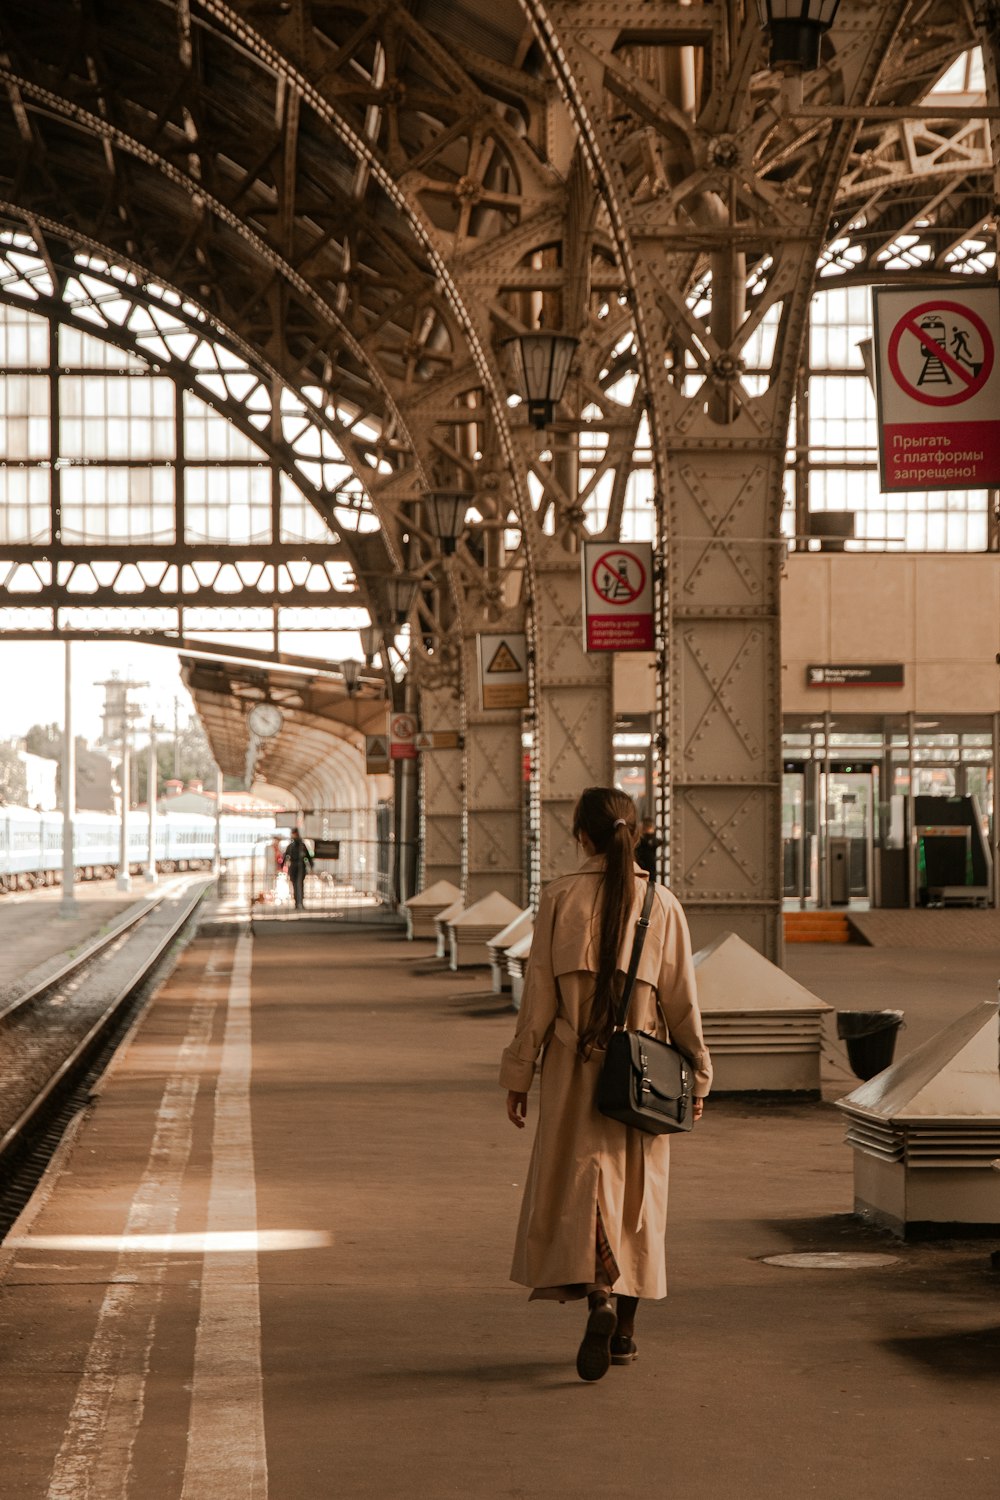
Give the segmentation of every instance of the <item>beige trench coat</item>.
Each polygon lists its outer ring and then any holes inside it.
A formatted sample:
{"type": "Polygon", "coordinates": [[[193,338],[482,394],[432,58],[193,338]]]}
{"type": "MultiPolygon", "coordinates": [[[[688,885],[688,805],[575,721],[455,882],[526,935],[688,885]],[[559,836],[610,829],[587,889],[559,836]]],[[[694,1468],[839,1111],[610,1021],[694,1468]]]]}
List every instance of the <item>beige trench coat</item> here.
{"type": "MultiPolygon", "coordinates": [[[[604,858],[595,855],[574,874],[551,882],[541,896],[514,1040],[504,1052],[499,1082],[507,1090],[528,1091],[541,1053],[537,1127],[517,1232],[511,1279],[533,1289],[594,1282],[596,1211],[598,1207],[620,1274],[613,1289],[622,1294],[656,1299],[666,1295],[665,1238],[670,1138],[640,1132],[600,1115],[594,1101],[604,1053],[596,1048],[586,1062],[576,1052],[579,1032],[586,1023],[594,989],[599,931],[598,895],[604,858]]],[[[702,1031],[687,923],[678,900],[661,884],[657,889],[629,1011],[628,1025],[669,1038],[689,1056],[695,1070],[695,1095],[705,1097],[711,1085],[711,1066],[702,1031]],[[669,1033],[657,1006],[658,995],[669,1033]]],[[[619,969],[627,970],[648,876],[636,865],[636,893],[632,916],[619,959],[619,969]]]]}

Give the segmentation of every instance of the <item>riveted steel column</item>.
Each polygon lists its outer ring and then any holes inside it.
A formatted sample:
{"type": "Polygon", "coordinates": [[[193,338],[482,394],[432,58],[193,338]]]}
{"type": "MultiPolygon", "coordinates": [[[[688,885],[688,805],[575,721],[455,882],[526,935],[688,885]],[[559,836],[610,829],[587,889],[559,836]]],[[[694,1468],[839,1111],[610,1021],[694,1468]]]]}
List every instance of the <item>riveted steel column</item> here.
{"type": "Polygon", "coordinates": [[[572,836],[572,811],[581,791],[589,785],[611,785],[613,777],[612,738],[613,728],[612,655],[584,652],[581,561],[547,538],[541,540],[536,558],[535,633],[535,676],[537,703],[536,757],[540,794],[540,875],[543,883],[574,868],[578,855],[572,836]]]}
{"type": "Polygon", "coordinates": [[[757,436],[741,432],[725,450],[709,440],[672,448],[667,457],[670,548],[667,557],[671,617],[669,750],[672,774],[671,886],[686,907],[695,943],[707,942],[724,929],[732,930],[773,959],[780,958],[780,801],[781,779],[780,650],[778,622],[779,548],[768,541],[768,513],[781,459],[761,447],[757,436]]]}
{"type": "Polygon", "coordinates": [[[453,731],[459,742],[455,748],[425,750],[420,753],[420,839],[421,855],[418,888],[423,889],[440,880],[447,880],[460,887],[462,880],[463,850],[463,753],[461,747],[461,703],[457,686],[421,687],[420,694],[420,727],[422,732],[453,731]]]}
{"type": "MultiPolygon", "coordinates": [[[[464,821],[462,892],[469,904],[496,890],[522,906],[526,901],[527,874],[523,858],[523,837],[526,785],[523,775],[522,710],[485,710],[481,708],[477,636],[471,632],[463,640],[465,696],[463,725],[464,821]]],[[[491,632],[524,626],[502,619],[483,623],[481,629],[491,632]]]]}

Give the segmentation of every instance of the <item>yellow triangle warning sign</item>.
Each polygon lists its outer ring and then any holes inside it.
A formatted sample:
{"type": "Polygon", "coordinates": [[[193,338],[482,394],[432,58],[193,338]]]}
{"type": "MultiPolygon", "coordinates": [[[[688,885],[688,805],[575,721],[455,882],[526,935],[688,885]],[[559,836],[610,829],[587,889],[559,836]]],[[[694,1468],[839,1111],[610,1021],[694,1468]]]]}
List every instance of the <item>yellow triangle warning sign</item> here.
{"type": "Polygon", "coordinates": [[[388,742],[386,738],[382,736],[369,736],[367,739],[367,754],[370,759],[384,759],[388,758],[389,751],[388,742]]]}
{"type": "Polygon", "coordinates": [[[486,670],[488,674],[521,673],[525,670],[523,665],[514,654],[505,641],[501,641],[495,653],[486,670]]]}

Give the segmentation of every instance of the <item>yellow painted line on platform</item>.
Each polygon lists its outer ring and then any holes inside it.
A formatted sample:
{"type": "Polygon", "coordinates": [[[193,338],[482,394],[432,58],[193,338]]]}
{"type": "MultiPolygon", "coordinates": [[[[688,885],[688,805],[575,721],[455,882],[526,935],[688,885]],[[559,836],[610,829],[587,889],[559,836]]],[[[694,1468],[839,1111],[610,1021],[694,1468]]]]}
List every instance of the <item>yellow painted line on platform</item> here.
{"type": "MultiPolygon", "coordinates": [[[[256,1251],[229,1249],[205,1256],[195,1354],[187,1454],[181,1500],[266,1500],[268,1484],[263,1411],[260,1304],[256,1251]]],[[[245,929],[236,940],[229,991],[226,1026],[216,1091],[207,1233],[257,1236],[256,1190],[250,1107],[251,1053],[250,987],[252,936],[245,929]]]]}

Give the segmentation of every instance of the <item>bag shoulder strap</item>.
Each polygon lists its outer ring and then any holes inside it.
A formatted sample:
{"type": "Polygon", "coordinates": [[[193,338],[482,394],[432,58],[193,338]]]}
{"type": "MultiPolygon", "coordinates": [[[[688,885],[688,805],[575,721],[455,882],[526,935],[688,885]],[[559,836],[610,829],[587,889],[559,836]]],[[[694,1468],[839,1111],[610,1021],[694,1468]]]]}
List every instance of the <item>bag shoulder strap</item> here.
{"type": "Polygon", "coordinates": [[[640,915],[637,922],[630,962],[620,1000],[616,1009],[615,1029],[620,1030],[624,1025],[637,972],[640,957],[649,925],[655,892],[655,883],[650,876],[640,915]]]}

